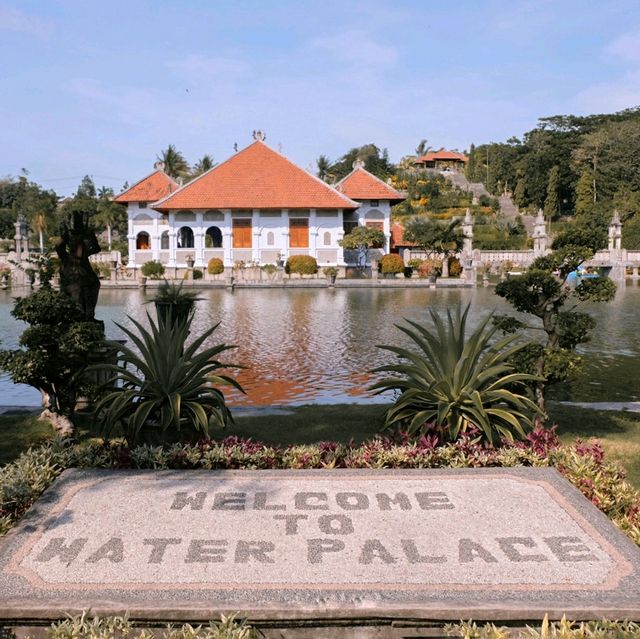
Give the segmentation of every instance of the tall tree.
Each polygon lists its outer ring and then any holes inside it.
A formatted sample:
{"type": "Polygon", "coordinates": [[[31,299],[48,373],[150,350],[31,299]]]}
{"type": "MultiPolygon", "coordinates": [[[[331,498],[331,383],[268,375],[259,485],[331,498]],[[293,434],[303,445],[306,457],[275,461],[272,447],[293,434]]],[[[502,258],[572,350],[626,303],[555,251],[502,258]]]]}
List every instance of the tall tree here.
{"type": "Polygon", "coordinates": [[[525,208],[527,204],[526,189],[526,184],[524,179],[521,175],[516,183],[516,186],[513,195],[513,201],[519,209],[525,208]]]}
{"type": "Polygon", "coordinates": [[[329,171],[337,181],[348,175],[353,169],[353,165],[356,160],[361,160],[364,164],[364,168],[378,177],[385,180],[390,176],[393,171],[393,167],[389,161],[387,149],[380,150],[375,144],[367,144],[361,147],[355,147],[351,149],[343,156],[329,167],[329,171]]]}
{"type": "Polygon", "coordinates": [[[593,188],[592,170],[589,166],[585,166],[582,170],[575,188],[575,213],[579,215],[584,214],[591,210],[595,202],[595,195],[593,188]]]}
{"type": "Polygon", "coordinates": [[[181,152],[177,150],[175,146],[170,143],[167,148],[162,151],[156,158],[164,163],[164,172],[174,179],[183,178],[187,176],[189,172],[189,165],[181,152]]]}
{"type": "Polygon", "coordinates": [[[546,219],[551,220],[557,218],[560,212],[559,191],[559,166],[555,166],[550,170],[547,188],[547,193],[544,205],[544,214],[546,219]]]}
{"type": "Polygon", "coordinates": [[[428,145],[428,140],[426,139],[421,139],[418,145],[415,150],[416,156],[420,157],[426,154],[432,147],[428,145]]]}
{"type": "Polygon", "coordinates": [[[107,233],[107,237],[108,251],[112,250],[113,234],[114,228],[117,232],[119,237],[126,235],[127,227],[127,220],[126,209],[121,205],[113,202],[114,192],[112,188],[103,186],[98,191],[97,205],[94,220],[97,230],[105,229],[107,233]]]}

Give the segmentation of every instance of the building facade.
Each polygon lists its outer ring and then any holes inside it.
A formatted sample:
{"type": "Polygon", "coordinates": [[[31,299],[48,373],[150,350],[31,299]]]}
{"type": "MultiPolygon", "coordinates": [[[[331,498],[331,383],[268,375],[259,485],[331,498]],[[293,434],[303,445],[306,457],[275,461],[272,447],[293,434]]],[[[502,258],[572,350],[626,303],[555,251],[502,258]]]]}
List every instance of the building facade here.
{"type": "Polygon", "coordinates": [[[357,225],[373,226],[383,231],[386,239],[379,252],[389,252],[391,205],[404,199],[395,190],[357,165],[351,173],[333,188],[270,148],[259,137],[254,143],[184,186],[180,186],[163,173],[160,166],[156,171],[117,196],[115,201],[127,206],[128,220],[129,265],[136,268],[151,260],[157,260],[169,267],[183,268],[191,266],[204,268],[213,257],[221,259],[227,268],[237,263],[274,264],[293,255],[312,255],[320,266],[349,264],[350,258],[340,246],[339,241],[357,225]]]}

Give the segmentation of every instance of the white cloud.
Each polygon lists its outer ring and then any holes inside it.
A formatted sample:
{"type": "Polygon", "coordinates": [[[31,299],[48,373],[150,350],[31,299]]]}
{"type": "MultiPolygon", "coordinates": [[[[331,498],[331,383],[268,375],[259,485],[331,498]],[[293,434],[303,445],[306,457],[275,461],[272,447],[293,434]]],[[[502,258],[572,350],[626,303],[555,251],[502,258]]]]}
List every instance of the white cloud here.
{"type": "Polygon", "coordinates": [[[216,56],[215,58],[207,57],[197,54],[189,54],[183,58],[165,63],[169,69],[185,75],[192,80],[215,77],[236,77],[245,75],[249,72],[250,67],[245,61],[238,58],[221,56],[216,56]]]}
{"type": "Polygon", "coordinates": [[[51,30],[51,25],[40,17],[28,14],[14,7],[6,6],[0,6],[0,30],[7,30],[41,38],[48,36],[51,30]]]}
{"type": "Polygon", "coordinates": [[[393,66],[398,58],[398,52],[394,47],[379,41],[364,30],[358,29],[353,29],[315,38],[310,43],[312,47],[324,51],[340,61],[357,66],[369,67],[373,69],[393,66]]]}
{"type": "Polygon", "coordinates": [[[633,63],[640,63],[640,29],[622,35],[609,44],[605,49],[605,52],[633,63]]]}

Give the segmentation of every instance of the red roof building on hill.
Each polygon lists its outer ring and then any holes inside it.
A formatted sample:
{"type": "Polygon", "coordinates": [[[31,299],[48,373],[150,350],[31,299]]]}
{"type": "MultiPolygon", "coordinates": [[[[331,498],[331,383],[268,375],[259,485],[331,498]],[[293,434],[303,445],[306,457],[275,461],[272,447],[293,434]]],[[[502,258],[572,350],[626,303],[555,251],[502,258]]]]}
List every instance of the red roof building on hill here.
{"type": "Polygon", "coordinates": [[[438,151],[431,151],[415,160],[414,165],[426,168],[432,168],[441,169],[446,168],[463,169],[468,161],[468,156],[460,152],[441,149],[438,151]]]}
{"type": "Polygon", "coordinates": [[[165,197],[178,189],[179,185],[159,167],[155,171],[115,197],[114,201],[125,204],[132,202],[154,202],[165,197]]]}

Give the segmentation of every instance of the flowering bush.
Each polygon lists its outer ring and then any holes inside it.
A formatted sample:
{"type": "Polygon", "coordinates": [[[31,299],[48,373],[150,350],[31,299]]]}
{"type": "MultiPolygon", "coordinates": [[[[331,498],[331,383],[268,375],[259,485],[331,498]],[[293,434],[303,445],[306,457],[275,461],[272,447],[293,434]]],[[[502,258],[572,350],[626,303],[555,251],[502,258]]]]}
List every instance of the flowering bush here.
{"type": "Polygon", "coordinates": [[[640,493],[624,480],[624,473],[616,464],[606,461],[598,444],[585,444],[579,441],[570,446],[561,446],[554,429],[537,428],[521,442],[503,442],[501,446],[493,446],[480,440],[469,432],[454,443],[440,445],[437,435],[427,435],[415,441],[401,434],[394,439],[379,437],[359,445],[326,442],[312,445],[272,446],[232,436],[219,441],[209,440],[191,444],[176,444],[164,447],[140,446],[132,449],[121,441],[75,444],[65,440],[57,440],[25,452],[16,461],[0,469],[0,535],[6,533],[10,528],[65,468],[182,469],[263,469],[400,468],[469,468],[526,466],[541,467],[554,467],[579,489],[636,543],[640,546],[640,493]]]}
{"type": "Polygon", "coordinates": [[[223,261],[219,258],[214,257],[208,261],[207,270],[210,275],[216,275],[220,274],[224,272],[224,265],[223,261]]]}
{"type": "Polygon", "coordinates": [[[290,257],[285,264],[285,271],[287,274],[296,273],[303,275],[305,274],[310,275],[318,273],[318,267],[316,259],[312,256],[308,255],[296,255],[290,257]]]}
{"type": "Polygon", "coordinates": [[[403,272],[404,268],[404,262],[400,255],[396,254],[386,254],[381,257],[380,264],[381,272],[384,274],[394,274],[403,272]]]}

